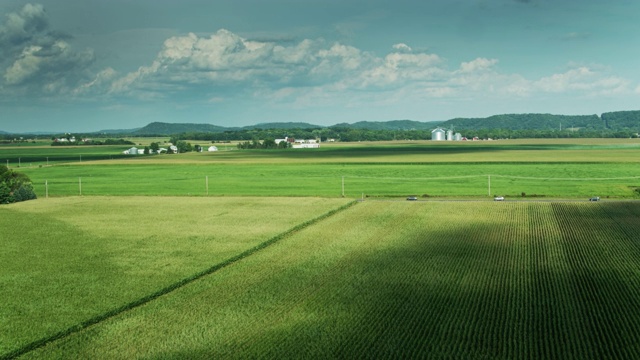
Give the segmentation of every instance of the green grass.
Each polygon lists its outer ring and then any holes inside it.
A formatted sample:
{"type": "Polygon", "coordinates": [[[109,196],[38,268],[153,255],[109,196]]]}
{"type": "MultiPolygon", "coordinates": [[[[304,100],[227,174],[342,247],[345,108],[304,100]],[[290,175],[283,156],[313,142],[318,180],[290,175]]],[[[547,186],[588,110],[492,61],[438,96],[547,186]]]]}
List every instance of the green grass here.
{"type": "Polygon", "coordinates": [[[633,358],[640,357],[640,313],[640,246],[636,240],[640,229],[640,204],[635,202],[571,203],[405,202],[366,201],[322,221],[236,263],[161,298],[30,353],[25,358],[275,358],[482,358],[503,359],[526,358],[574,358],[578,359],[633,358]]]}
{"type": "Polygon", "coordinates": [[[287,230],[345,204],[348,200],[309,198],[302,199],[284,198],[180,198],[152,197],[76,198],[37,200],[0,207],[0,224],[3,250],[0,254],[0,296],[3,300],[0,312],[0,356],[35,341],[51,336],[70,327],[137,300],[235,256],[287,230]]]}
{"type": "Polygon", "coordinates": [[[400,197],[410,195],[486,197],[496,194],[512,197],[533,196],[581,198],[597,195],[602,197],[631,198],[638,194],[633,190],[640,186],[640,163],[583,164],[579,163],[556,164],[552,163],[512,164],[356,164],[228,164],[208,163],[186,164],[148,164],[144,162],[112,165],[96,163],[79,166],[72,165],[37,168],[22,170],[30,177],[39,198],[52,197],[79,195],[130,195],[207,196],[207,178],[209,196],[311,196],[338,197],[342,195],[342,180],[344,176],[344,195],[351,198],[393,196],[400,197]]]}
{"type": "MultiPolygon", "coordinates": [[[[574,140],[467,142],[402,142],[326,144],[318,150],[232,151],[152,156],[129,156],[116,159],[95,161],[90,159],[105,159],[107,152],[117,149],[103,147],[51,148],[32,149],[33,154],[21,153],[25,160],[29,156],[42,158],[46,151],[58,151],[69,163],[52,163],[56,166],[34,166],[21,168],[33,181],[37,195],[55,197],[77,195],[144,195],[195,196],[222,196],[313,196],[334,197],[343,196],[342,179],[345,178],[344,195],[352,198],[418,195],[457,197],[487,197],[496,194],[512,197],[555,197],[582,198],[595,195],[603,197],[632,198],[637,196],[635,189],[640,187],[640,143],[635,139],[582,139],[574,140]],[[80,162],[79,157],[82,150],[94,152],[82,155],[84,160],[80,162]]],[[[17,161],[17,150],[4,148],[0,153],[17,161]]]]}

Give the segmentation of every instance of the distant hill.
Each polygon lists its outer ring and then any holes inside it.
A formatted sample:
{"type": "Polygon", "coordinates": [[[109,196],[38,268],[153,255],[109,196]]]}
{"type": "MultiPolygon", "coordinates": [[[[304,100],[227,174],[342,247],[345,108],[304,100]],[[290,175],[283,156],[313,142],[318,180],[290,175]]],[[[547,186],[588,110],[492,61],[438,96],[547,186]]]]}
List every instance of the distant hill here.
{"type": "Polygon", "coordinates": [[[619,130],[628,129],[632,129],[636,131],[640,131],[640,111],[619,111],[617,112],[612,112],[604,113],[600,116],[604,122],[606,127],[610,129],[619,130]]]}
{"type": "Polygon", "coordinates": [[[599,116],[595,115],[577,115],[573,116],[545,114],[506,114],[502,115],[496,115],[485,118],[459,118],[446,121],[441,124],[441,126],[458,130],[500,129],[517,130],[547,130],[564,128],[601,129],[605,129],[605,124],[599,116]]]}
{"type": "Polygon", "coordinates": [[[223,127],[209,124],[178,123],[173,123],[153,122],[132,133],[138,135],[170,135],[191,132],[222,132],[231,129],[223,127]]]}
{"type": "Polygon", "coordinates": [[[140,130],[142,128],[136,128],[132,129],[111,129],[101,130],[95,133],[104,134],[121,134],[134,133],[140,130]]]}
{"type": "Polygon", "coordinates": [[[284,122],[280,123],[276,122],[277,123],[262,123],[254,125],[242,127],[242,129],[252,130],[253,129],[307,129],[322,128],[326,126],[317,125],[301,122],[284,122]]]}
{"type": "MultiPolygon", "coordinates": [[[[126,135],[149,136],[153,135],[166,136],[185,133],[219,133],[227,131],[260,130],[330,129],[379,130],[391,131],[426,130],[432,130],[439,126],[457,131],[501,129],[508,130],[538,130],[575,129],[595,131],[602,130],[620,131],[631,130],[640,133],[640,110],[635,111],[621,111],[604,113],[600,116],[596,115],[572,115],[534,114],[509,114],[495,115],[483,118],[457,118],[444,121],[436,121],[424,122],[409,120],[371,121],[363,121],[352,123],[341,123],[330,126],[323,126],[302,122],[283,122],[263,123],[242,127],[226,127],[209,124],[153,122],[141,128],[134,129],[102,130],[92,134],[126,135]]],[[[33,135],[55,134],[51,132],[29,132],[33,135]]],[[[16,134],[0,131],[0,135],[16,134]]]]}
{"type": "Polygon", "coordinates": [[[362,121],[351,124],[346,123],[342,123],[331,126],[330,128],[347,128],[356,129],[379,130],[431,130],[443,122],[436,121],[430,122],[423,122],[408,120],[392,120],[390,121],[374,122],[366,121],[362,121]]]}

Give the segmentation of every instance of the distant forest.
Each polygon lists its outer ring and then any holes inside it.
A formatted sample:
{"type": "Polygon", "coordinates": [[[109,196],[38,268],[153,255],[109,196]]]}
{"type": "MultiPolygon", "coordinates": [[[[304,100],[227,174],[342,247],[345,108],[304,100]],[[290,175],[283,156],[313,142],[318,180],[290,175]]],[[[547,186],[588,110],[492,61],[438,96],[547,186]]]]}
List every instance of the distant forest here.
{"type": "MultiPolygon", "coordinates": [[[[101,132],[75,135],[96,138],[112,136],[171,136],[181,139],[196,140],[212,142],[245,141],[285,138],[330,140],[351,142],[357,141],[404,140],[431,140],[431,131],[437,127],[450,129],[469,139],[474,137],[499,139],[544,138],[624,138],[637,137],[640,132],[640,111],[619,111],[593,115],[514,114],[496,115],[484,118],[460,118],[436,122],[421,122],[409,120],[397,120],[377,122],[362,121],[351,124],[342,123],[327,127],[298,122],[294,123],[265,123],[239,128],[230,128],[207,124],[180,124],[155,122],[138,129],[105,131],[101,132]]],[[[0,142],[14,140],[16,135],[0,133],[0,142]]]]}
{"type": "Polygon", "coordinates": [[[179,135],[180,138],[187,139],[220,142],[236,140],[269,139],[282,138],[286,136],[298,139],[320,138],[323,142],[332,139],[340,141],[425,140],[431,139],[431,131],[437,127],[452,129],[468,139],[475,137],[482,139],[491,138],[495,139],[550,138],[624,138],[637,137],[640,132],[640,111],[623,111],[619,112],[604,113],[601,117],[596,115],[574,116],[543,114],[515,114],[497,115],[486,118],[472,118],[456,119],[435,123],[423,123],[411,121],[363,122],[352,124],[340,124],[328,127],[317,127],[286,129],[263,129],[257,128],[234,130],[217,133],[186,132],[179,135]]]}

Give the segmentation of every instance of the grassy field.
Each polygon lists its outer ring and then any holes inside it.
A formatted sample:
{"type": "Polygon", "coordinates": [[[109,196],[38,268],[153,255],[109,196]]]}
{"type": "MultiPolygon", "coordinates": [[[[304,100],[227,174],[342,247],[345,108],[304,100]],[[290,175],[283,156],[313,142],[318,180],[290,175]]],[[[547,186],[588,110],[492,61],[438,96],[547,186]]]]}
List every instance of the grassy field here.
{"type": "MultiPolygon", "coordinates": [[[[581,139],[574,140],[498,141],[443,143],[429,142],[396,142],[341,144],[327,144],[317,150],[253,151],[226,151],[169,155],[121,157],[117,159],[96,161],[86,160],[51,166],[36,166],[20,168],[33,180],[38,196],[106,195],[235,196],[290,196],[357,197],[368,196],[379,197],[408,195],[486,197],[499,194],[511,197],[556,197],[582,198],[595,195],[603,197],[622,198],[637,198],[640,185],[640,144],[637,139],[581,139]]],[[[70,152],[67,156],[78,157],[80,149],[57,149],[70,152]]],[[[104,148],[95,147],[96,156],[106,156],[104,148]]],[[[7,156],[16,157],[15,153],[3,152],[7,156]]]]}
{"type": "Polygon", "coordinates": [[[365,201],[281,240],[247,258],[158,299],[31,352],[24,358],[191,358],[475,358],[507,359],[554,358],[599,359],[640,357],[640,313],[640,248],[637,235],[640,231],[640,204],[635,202],[569,203],[405,202],[365,201]]]}
{"type": "Polygon", "coordinates": [[[27,358],[385,358],[433,356],[443,358],[636,358],[640,356],[640,317],[635,311],[640,303],[640,202],[630,201],[640,197],[640,142],[636,139],[566,139],[453,143],[403,142],[324,144],[319,150],[253,151],[224,150],[220,152],[149,156],[120,156],[123,147],[66,147],[20,146],[0,147],[0,160],[31,177],[39,200],[0,206],[0,298],[0,360],[22,354],[27,358]],[[506,202],[489,202],[494,194],[507,196],[506,202]],[[592,204],[585,199],[599,195],[604,201],[592,204]],[[404,202],[407,195],[417,195],[421,201],[404,202]],[[352,199],[367,199],[354,205],[352,199]]]}
{"type": "Polygon", "coordinates": [[[345,204],[348,200],[312,198],[299,199],[287,198],[183,198],[151,197],[75,198],[37,200],[0,207],[0,224],[3,250],[0,254],[0,297],[3,303],[0,312],[0,355],[56,333],[144,297],[231,258],[292,228],[345,204]]]}

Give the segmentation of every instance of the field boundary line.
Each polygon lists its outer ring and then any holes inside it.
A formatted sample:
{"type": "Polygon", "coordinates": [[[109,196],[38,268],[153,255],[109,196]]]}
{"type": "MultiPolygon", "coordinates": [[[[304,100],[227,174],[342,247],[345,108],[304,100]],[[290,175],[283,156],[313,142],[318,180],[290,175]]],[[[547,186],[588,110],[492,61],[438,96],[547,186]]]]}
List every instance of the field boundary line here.
{"type": "Polygon", "coordinates": [[[353,206],[359,202],[358,200],[353,200],[348,203],[297,225],[281,233],[276,235],[261,243],[232,257],[195,274],[178,281],[163,288],[155,292],[94,317],[49,336],[40,339],[32,342],[22,347],[4,354],[0,354],[0,360],[4,360],[13,359],[45,346],[50,343],[64,338],[79,332],[89,327],[146,304],[160,297],[168,294],[215,272],[231,265],[252,255],[257,252],[270,246],[306,228],[345,210],[353,206]]]}

